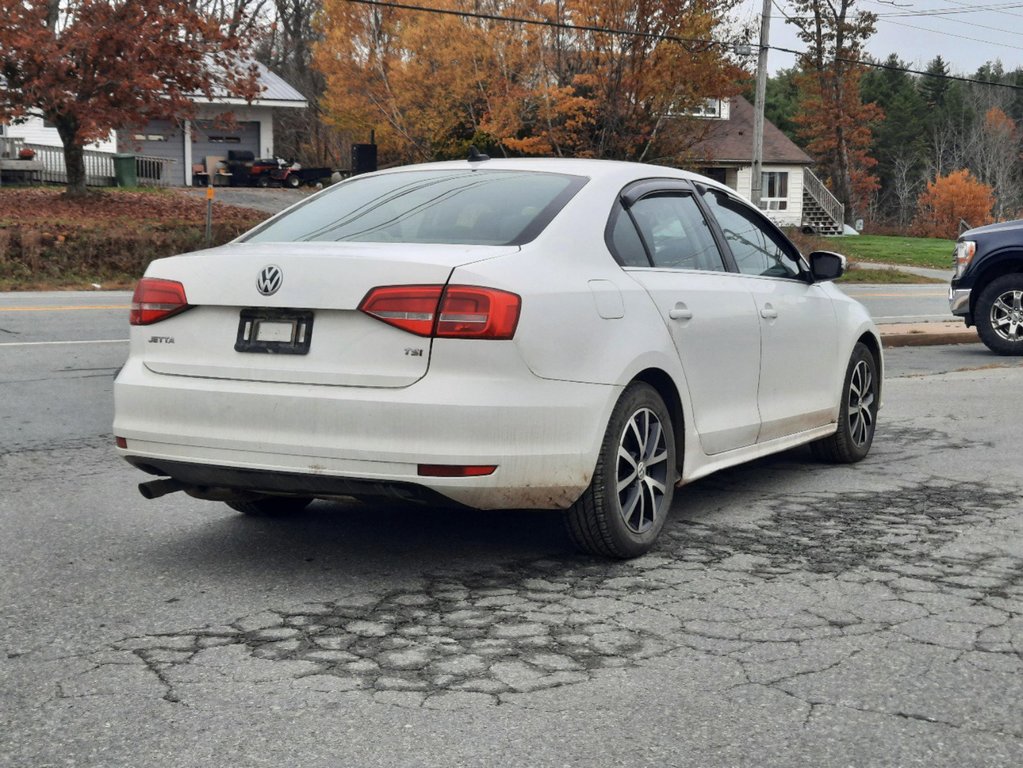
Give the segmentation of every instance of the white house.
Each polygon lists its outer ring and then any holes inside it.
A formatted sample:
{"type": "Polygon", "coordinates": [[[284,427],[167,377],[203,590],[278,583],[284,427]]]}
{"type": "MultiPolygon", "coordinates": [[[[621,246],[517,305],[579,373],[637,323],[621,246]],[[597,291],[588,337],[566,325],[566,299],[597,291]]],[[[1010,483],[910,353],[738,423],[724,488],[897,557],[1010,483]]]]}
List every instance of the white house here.
{"type": "MultiPolygon", "coordinates": [[[[87,154],[111,155],[116,152],[129,153],[142,157],[159,159],[152,165],[162,167],[160,183],[174,185],[192,185],[194,165],[202,164],[210,156],[228,157],[230,152],[251,153],[251,157],[274,157],[273,110],[281,108],[305,108],[308,102],[297,90],[264,66],[256,63],[261,92],[250,104],[223,91],[210,100],[197,96],[198,113],[195,120],[180,123],[172,121],[153,121],[141,129],[123,129],[112,133],[108,139],[86,147],[87,154]],[[235,119],[226,123],[217,117],[229,111],[235,119]]],[[[63,171],[60,153],[46,150],[63,148],[56,130],[40,117],[30,117],[25,122],[0,126],[0,136],[36,149],[48,165],[60,161],[59,173],[63,171]]],[[[87,174],[96,175],[89,165],[87,156],[87,174]]],[[[112,167],[109,161],[100,165],[112,167]]]]}
{"type": "MultiPolygon", "coordinates": [[[[773,124],[765,119],[763,145],[761,207],[771,219],[782,226],[810,227],[823,234],[837,234],[842,231],[843,207],[811,171],[812,159],[773,124]]],[[[710,100],[697,116],[708,121],[706,136],[693,149],[693,169],[728,186],[744,196],[750,197],[752,183],[753,107],[744,97],[736,96],[729,99],[710,100]]]]}

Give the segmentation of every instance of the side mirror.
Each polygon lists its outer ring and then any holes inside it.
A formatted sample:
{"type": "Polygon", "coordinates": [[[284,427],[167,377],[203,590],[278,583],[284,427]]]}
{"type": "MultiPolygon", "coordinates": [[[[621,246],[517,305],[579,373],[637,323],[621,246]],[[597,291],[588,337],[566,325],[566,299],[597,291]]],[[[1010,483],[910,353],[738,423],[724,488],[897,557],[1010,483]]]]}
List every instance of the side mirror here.
{"type": "Polygon", "coordinates": [[[847,262],[846,257],[837,253],[826,251],[815,251],[808,256],[813,282],[819,282],[835,280],[842,276],[846,272],[847,262]]]}

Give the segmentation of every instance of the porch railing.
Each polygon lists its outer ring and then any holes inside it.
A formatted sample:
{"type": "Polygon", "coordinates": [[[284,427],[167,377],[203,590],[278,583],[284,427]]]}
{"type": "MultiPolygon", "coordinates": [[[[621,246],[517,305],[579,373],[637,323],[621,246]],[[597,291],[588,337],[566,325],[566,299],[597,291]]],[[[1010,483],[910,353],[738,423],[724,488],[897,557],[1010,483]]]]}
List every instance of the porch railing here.
{"type": "MultiPolygon", "coordinates": [[[[175,186],[172,176],[172,166],[177,162],[173,159],[141,155],[136,155],[136,172],[138,184],[142,186],[175,186]]],[[[114,170],[113,154],[91,150],[84,150],[86,177],[86,185],[91,186],[114,186],[116,182],[114,170]]],[[[67,183],[67,176],[62,148],[35,144],[23,144],[22,146],[32,149],[36,154],[35,159],[43,162],[45,167],[42,173],[43,182],[60,183],[67,183]]]]}
{"type": "Polygon", "coordinates": [[[18,158],[18,154],[23,145],[23,139],[19,137],[12,137],[0,136],[0,159],[14,159],[18,158]]]}
{"type": "Polygon", "coordinates": [[[803,175],[804,190],[818,203],[824,211],[837,225],[841,226],[844,222],[844,205],[831,193],[820,179],[808,168],[804,168],[803,175]]]}

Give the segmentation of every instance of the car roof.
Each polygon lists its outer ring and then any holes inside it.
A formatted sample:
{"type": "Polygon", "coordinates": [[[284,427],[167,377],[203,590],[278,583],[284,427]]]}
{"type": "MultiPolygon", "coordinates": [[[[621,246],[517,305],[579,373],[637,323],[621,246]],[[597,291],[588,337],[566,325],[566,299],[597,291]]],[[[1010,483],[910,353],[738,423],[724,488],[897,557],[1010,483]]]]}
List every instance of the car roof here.
{"type": "Polygon", "coordinates": [[[633,180],[657,178],[673,178],[697,181],[707,186],[734,194],[733,190],[722,184],[705,176],[681,169],[652,164],[612,160],[571,158],[493,158],[482,160],[445,161],[394,167],[376,173],[392,173],[419,170],[510,170],[555,173],[584,176],[594,180],[604,180],[623,184],[633,180]]]}

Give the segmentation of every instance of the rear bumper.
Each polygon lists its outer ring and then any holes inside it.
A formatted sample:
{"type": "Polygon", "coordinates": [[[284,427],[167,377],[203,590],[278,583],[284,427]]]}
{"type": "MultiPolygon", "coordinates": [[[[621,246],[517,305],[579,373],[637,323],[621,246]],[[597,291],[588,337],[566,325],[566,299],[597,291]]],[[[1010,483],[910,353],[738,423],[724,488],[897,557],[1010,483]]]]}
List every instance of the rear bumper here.
{"type": "Polygon", "coordinates": [[[479,508],[565,508],[575,501],[590,482],[601,440],[620,387],[540,379],[527,372],[509,379],[503,372],[482,370],[478,375],[431,373],[412,386],[392,389],[250,382],[162,375],[148,370],[137,358],[128,362],[116,380],[114,434],[125,439],[128,447],[117,451],[131,463],[151,473],[165,474],[188,484],[326,496],[381,492],[405,498],[438,494],[461,504],[479,508]],[[419,464],[497,465],[493,474],[480,477],[420,477],[419,464]]]}

